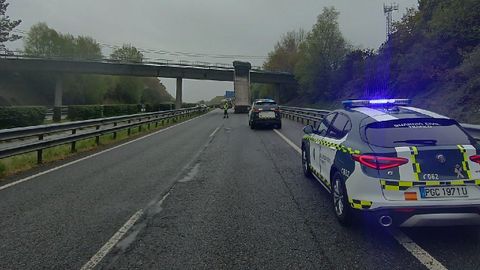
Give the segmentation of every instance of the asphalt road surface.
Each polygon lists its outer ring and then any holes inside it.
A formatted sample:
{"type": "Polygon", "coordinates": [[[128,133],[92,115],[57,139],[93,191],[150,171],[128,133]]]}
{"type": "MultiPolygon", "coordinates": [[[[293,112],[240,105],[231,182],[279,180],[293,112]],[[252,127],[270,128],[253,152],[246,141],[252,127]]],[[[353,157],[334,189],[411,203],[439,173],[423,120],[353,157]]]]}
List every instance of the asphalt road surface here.
{"type": "MultiPolygon", "coordinates": [[[[366,222],[362,222],[351,228],[341,227],[335,220],[329,196],[316,181],[305,178],[302,173],[300,154],[276,132],[270,129],[250,130],[246,115],[232,115],[225,120],[218,110],[176,126],[32,178],[7,188],[0,187],[0,269],[179,269],[427,269],[480,269],[480,229],[474,227],[428,228],[401,230],[411,242],[402,244],[392,233],[366,222]],[[428,258],[433,258],[438,264],[429,265],[428,258]]],[[[302,133],[300,124],[284,120],[281,134],[299,146],[302,133]]]]}

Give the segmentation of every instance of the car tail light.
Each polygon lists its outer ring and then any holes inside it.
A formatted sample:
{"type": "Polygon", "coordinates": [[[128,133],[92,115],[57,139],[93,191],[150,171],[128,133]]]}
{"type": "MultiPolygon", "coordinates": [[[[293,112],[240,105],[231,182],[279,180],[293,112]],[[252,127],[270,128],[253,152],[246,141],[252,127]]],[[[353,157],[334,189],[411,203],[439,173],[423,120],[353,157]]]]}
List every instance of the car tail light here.
{"type": "Polygon", "coordinates": [[[474,156],[470,156],[470,160],[477,163],[480,163],[480,155],[472,155],[474,156]]]}
{"type": "Polygon", "coordinates": [[[392,157],[387,157],[368,155],[361,155],[353,154],[352,159],[356,161],[361,163],[361,164],[373,169],[382,170],[388,169],[400,166],[404,164],[408,163],[408,159],[404,158],[392,157]]]}
{"type": "Polygon", "coordinates": [[[253,112],[258,112],[256,113],[260,112],[260,109],[255,108],[254,107],[253,112]]]}

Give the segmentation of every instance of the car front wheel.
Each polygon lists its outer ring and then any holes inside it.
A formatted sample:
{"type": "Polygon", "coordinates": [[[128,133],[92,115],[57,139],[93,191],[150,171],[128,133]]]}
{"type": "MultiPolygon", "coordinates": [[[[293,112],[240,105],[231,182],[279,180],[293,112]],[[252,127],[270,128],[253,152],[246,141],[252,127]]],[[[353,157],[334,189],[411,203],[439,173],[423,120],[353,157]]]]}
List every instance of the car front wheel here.
{"type": "Polygon", "coordinates": [[[346,226],[351,224],[352,215],[352,211],[349,204],[346,190],[342,175],[338,171],[334,173],[332,180],[332,200],[335,214],[337,218],[342,225],[346,226]]]}
{"type": "Polygon", "coordinates": [[[304,174],[306,177],[311,178],[312,176],[311,169],[310,171],[309,153],[306,149],[305,145],[303,145],[302,148],[302,166],[304,174]]]}

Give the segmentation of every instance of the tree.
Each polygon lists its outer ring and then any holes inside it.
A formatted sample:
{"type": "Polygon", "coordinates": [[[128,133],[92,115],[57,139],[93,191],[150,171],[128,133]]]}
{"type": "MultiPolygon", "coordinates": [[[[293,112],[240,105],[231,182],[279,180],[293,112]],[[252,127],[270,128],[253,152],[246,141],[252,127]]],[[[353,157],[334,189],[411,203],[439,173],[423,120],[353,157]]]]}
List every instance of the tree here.
{"type": "Polygon", "coordinates": [[[300,45],[300,57],[295,69],[295,75],[302,87],[304,93],[310,96],[320,96],[324,98],[332,98],[336,90],[332,89],[331,82],[332,75],[340,66],[345,56],[350,49],[339,28],[338,19],[339,13],[332,7],[328,8],[324,8],[322,13],[317,17],[317,21],[312,30],[308,33],[305,41],[300,45]]]}
{"type": "Polygon", "coordinates": [[[38,23],[30,28],[25,41],[24,49],[27,54],[35,56],[46,57],[62,57],[86,59],[98,59],[102,58],[101,47],[93,38],[84,36],[75,37],[70,34],[62,34],[49,27],[44,23],[38,23]]]}
{"type": "Polygon", "coordinates": [[[19,40],[21,37],[18,35],[10,33],[15,29],[13,28],[17,27],[21,22],[21,20],[11,20],[9,16],[6,15],[6,12],[9,5],[10,4],[5,1],[7,0],[0,0],[0,51],[9,52],[4,44],[5,42],[19,40]]]}
{"type": "Polygon", "coordinates": [[[125,44],[120,48],[116,48],[118,49],[114,50],[110,57],[112,58],[110,59],[128,62],[142,62],[143,60],[143,55],[138,49],[133,46],[129,44],[125,44]]]}
{"type": "MultiPolygon", "coordinates": [[[[299,29],[301,30],[288,32],[281,37],[281,39],[275,45],[273,51],[269,53],[267,59],[263,65],[263,69],[274,71],[293,72],[300,56],[299,49],[302,42],[304,42],[306,35],[304,29],[299,29]]],[[[275,97],[275,86],[271,85],[267,85],[253,84],[251,88],[253,98],[264,98],[268,97],[272,98],[275,97]]],[[[289,86],[282,89],[279,96],[280,100],[276,102],[286,102],[296,97],[297,95],[297,86],[289,86]]]]}

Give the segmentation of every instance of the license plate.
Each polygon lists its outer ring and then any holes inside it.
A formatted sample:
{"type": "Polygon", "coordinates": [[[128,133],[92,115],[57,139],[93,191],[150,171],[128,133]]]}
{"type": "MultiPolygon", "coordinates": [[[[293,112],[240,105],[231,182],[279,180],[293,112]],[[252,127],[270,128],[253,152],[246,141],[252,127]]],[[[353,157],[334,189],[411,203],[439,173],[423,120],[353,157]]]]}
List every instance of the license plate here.
{"type": "Polygon", "coordinates": [[[259,114],[259,118],[264,118],[262,119],[271,118],[275,118],[275,112],[274,112],[268,111],[270,112],[260,112],[259,114]]]}
{"type": "Polygon", "coordinates": [[[421,198],[426,198],[424,199],[433,198],[455,198],[468,197],[468,190],[466,186],[457,186],[455,187],[420,187],[420,192],[421,198]]]}

